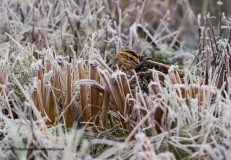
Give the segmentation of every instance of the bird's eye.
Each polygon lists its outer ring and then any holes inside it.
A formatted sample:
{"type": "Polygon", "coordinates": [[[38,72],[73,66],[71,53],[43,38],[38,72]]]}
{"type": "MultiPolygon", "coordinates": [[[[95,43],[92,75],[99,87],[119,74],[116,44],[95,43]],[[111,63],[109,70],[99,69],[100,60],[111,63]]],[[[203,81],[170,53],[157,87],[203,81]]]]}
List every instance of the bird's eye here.
{"type": "Polygon", "coordinates": [[[132,61],[134,59],[131,57],[127,57],[129,58],[127,59],[132,61]]]}

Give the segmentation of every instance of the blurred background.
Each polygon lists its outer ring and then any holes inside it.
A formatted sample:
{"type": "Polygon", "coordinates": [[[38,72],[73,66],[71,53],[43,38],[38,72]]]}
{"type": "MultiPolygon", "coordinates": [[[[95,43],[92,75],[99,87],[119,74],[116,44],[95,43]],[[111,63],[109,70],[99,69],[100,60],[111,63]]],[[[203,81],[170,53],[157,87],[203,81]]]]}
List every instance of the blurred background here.
{"type": "MultiPolygon", "coordinates": [[[[0,3],[0,50],[5,50],[9,49],[10,54],[20,48],[18,44],[25,46],[31,46],[33,43],[34,54],[39,57],[37,50],[51,47],[60,54],[65,56],[73,54],[69,45],[72,45],[77,55],[81,53],[85,47],[89,46],[91,40],[89,39],[95,31],[97,34],[95,41],[95,48],[99,50],[103,57],[109,62],[118,50],[127,48],[131,48],[139,54],[144,54],[148,56],[156,57],[162,60],[182,63],[182,59],[189,58],[191,62],[193,58],[194,51],[198,49],[198,27],[197,16],[199,13],[203,17],[210,13],[211,16],[218,17],[219,13],[217,1],[213,0],[120,0],[116,1],[112,0],[96,0],[92,1],[88,0],[84,1],[78,0],[56,1],[58,0],[17,0],[13,1],[9,0],[2,0],[0,3]],[[155,41],[159,51],[147,41],[147,37],[138,36],[132,25],[139,24],[143,30],[147,31],[155,41]],[[178,51],[179,54],[184,56],[174,57],[178,51]]],[[[223,5],[220,6],[220,11],[225,15],[228,20],[231,14],[231,2],[227,0],[223,0],[223,5]]],[[[216,35],[218,30],[219,18],[213,18],[211,19],[216,35]]],[[[226,26],[227,21],[221,21],[226,26]]],[[[200,24],[203,26],[203,19],[200,24]]],[[[228,35],[228,31],[223,33],[228,35]]]]}

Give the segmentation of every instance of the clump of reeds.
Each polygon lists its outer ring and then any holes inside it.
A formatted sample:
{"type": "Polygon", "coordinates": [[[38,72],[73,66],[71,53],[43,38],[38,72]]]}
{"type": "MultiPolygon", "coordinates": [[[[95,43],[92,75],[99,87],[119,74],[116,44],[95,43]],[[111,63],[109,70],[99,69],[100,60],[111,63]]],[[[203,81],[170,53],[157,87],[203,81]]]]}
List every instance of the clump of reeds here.
{"type": "MultiPolygon", "coordinates": [[[[105,61],[111,61],[113,54],[124,48],[129,48],[133,47],[136,52],[147,56],[156,56],[154,51],[163,45],[173,48],[181,32],[180,27],[179,32],[169,33],[168,27],[170,12],[166,10],[169,6],[168,1],[156,1],[148,0],[144,2],[134,1],[130,3],[120,4],[119,2],[109,1],[97,2],[72,1],[62,2],[38,1],[28,4],[10,3],[5,0],[3,4],[6,25],[0,28],[5,28],[7,33],[2,36],[10,42],[6,45],[2,42],[0,53],[0,101],[1,111],[0,115],[1,123],[0,132],[1,158],[36,158],[51,159],[90,158],[104,159],[108,158],[123,159],[148,159],[162,159],[166,158],[175,159],[191,158],[189,159],[208,158],[218,159],[222,157],[228,158],[230,153],[230,73],[230,26],[229,22],[220,11],[219,36],[216,36],[209,15],[203,18],[198,17],[197,21],[200,40],[198,52],[190,70],[185,70],[185,77],[181,80],[177,71],[177,67],[173,66],[169,69],[169,74],[165,76],[165,87],[161,85],[158,78],[159,72],[153,69],[153,80],[149,85],[149,93],[143,93],[138,84],[135,94],[132,94],[126,74],[119,71],[113,72],[105,61]],[[144,24],[148,17],[150,8],[154,9],[160,5],[165,14],[154,35],[150,34],[151,27],[144,24]],[[170,45],[166,43],[168,37],[174,37],[170,45]],[[223,19],[227,22],[226,26],[220,24],[223,19]],[[54,148],[52,152],[41,148],[54,148]],[[138,15],[131,15],[134,11],[138,15]],[[25,46],[29,42],[34,44],[25,46]],[[225,32],[228,36],[223,38],[225,32]],[[204,25],[200,24],[203,19],[204,25]]],[[[155,25],[160,14],[155,14],[150,21],[150,25],[155,25]]],[[[159,13],[152,9],[151,12],[159,13]]]]}

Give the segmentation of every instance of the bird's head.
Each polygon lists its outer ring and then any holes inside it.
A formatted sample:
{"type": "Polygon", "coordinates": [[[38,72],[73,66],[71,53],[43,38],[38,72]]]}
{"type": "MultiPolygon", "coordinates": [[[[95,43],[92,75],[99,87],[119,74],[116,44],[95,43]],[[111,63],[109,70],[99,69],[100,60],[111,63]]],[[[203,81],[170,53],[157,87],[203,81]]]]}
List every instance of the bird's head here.
{"type": "Polygon", "coordinates": [[[118,53],[117,54],[114,61],[115,64],[118,65],[119,69],[122,71],[126,73],[126,72],[130,72],[130,71],[135,69],[135,68],[140,62],[138,57],[133,51],[129,50],[123,50],[125,51],[121,51],[118,53]]]}

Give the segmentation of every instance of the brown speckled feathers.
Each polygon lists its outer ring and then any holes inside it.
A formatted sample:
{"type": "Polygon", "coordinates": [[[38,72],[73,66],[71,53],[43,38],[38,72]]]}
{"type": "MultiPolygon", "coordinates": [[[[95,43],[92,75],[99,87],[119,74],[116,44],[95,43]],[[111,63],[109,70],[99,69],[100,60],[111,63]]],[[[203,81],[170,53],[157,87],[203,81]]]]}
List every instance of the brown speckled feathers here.
{"type": "MultiPolygon", "coordinates": [[[[126,73],[128,78],[130,79],[129,81],[131,90],[134,95],[135,91],[135,87],[137,86],[136,80],[134,76],[134,71],[136,72],[141,89],[145,92],[148,93],[148,85],[152,79],[152,72],[148,69],[154,69],[165,74],[168,74],[168,71],[171,65],[171,64],[157,60],[153,58],[148,58],[144,56],[139,56],[134,52],[130,50],[123,50],[125,51],[120,51],[116,56],[112,64],[111,65],[112,70],[116,70],[118,65],[118,67],[121,71],[126,73]]],[[[162,85],[164,84],[164,76],[159,74],[159,78],[162,85]]],[[[178,72],[181,78],[183,77],[184,73],[183,71],[179,70],[178,71],[178,72]]]]}

